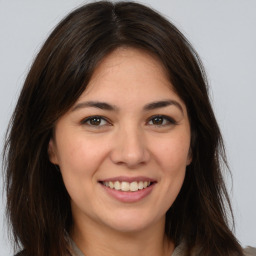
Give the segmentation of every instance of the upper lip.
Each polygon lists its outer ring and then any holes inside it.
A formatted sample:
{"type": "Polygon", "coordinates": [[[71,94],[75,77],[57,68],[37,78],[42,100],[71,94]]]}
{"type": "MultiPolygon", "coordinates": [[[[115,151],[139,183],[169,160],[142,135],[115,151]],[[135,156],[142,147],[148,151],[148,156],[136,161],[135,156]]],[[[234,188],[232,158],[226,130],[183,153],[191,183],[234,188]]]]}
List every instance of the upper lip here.
{"type": "Polygon", "coordinates": [[[112,181],[112,182],[116,181],[127,182],[131,182],[138,181],[136,182],[143,181],[156,182],[156,180],[145,176],[127,177],[129,176],[118,176],[116,177],[109,178],[105,179],[99,181],[102,182],[108,182],[112,181]]]}

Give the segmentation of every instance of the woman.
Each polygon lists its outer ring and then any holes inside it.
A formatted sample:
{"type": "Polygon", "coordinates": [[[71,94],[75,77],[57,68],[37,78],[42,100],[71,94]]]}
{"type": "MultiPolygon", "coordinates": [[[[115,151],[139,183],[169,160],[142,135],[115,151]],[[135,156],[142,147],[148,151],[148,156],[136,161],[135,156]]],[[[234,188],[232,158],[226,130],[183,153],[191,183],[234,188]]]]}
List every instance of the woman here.
{"type": "Polygon", "coordinates": [[[103,1],[86,5],[74,11],[63,20],[50,35],[35,60],[27,77],[12,118],[5,149],[7,203],[9,216],[16,244],[23,248],[21,255],[33,256],[54,255],[204,255],[243,255],[242,249],[228,226],[227,205],[232,213],[220,167],[225,158],[221,135],[213,113],[207,93],[207,82],[199,57],[185,38],[174,26],[154,11],[142,5],[129,2],[112,3],[103,1]]]}

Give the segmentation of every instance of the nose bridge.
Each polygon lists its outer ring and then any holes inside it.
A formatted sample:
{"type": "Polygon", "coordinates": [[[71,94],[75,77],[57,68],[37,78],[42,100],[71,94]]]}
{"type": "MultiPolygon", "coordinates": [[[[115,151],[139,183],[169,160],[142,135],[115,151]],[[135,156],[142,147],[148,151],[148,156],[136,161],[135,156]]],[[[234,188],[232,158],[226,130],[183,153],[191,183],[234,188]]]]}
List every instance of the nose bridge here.
{"type": "Polygon", "coordinates": [[[113,161],[117,164],[122,164],[126,165],[131,168],[141,164],[146,163],[149,159],[149,153],[147,149],[147,146],[143,130],[139,128],[136,124],[131,124],[132,123],[120,127],[117,132],[114,139],[115,140],[114,145],[111,156],[113,161]]]}

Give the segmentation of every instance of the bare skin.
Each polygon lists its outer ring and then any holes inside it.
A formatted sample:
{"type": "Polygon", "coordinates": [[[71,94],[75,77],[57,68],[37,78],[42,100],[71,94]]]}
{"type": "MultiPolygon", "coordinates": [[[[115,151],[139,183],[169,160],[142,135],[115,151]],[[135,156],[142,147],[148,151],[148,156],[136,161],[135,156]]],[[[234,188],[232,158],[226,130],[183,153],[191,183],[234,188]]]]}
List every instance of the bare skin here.
{"type": "Polygon", "coordinates": [[[185,104],[174,91],[170,82],[160,62],[154,57],[140,50],[129,48],[120,48],[104,58],[95,71],[85,91],[71,109],[57,121],[54,135],[49,144],[49,156],[52,163],[59,165],[63,178],[64,183],[70,196],[74,226],[70,235],[81,250],[87,256],[161,256],[170,256],[174,249],[174,244],[165,235],[165,215],[175,200],[183,184],[187,165],[191,163],[190,148],[190,126],[185,104]]]}
{"type": "Polygon", "coordinates": [[[124,256],[128,256],[132,255],[137,256],[156,256],[154,255],[169,256],[173,254],[174,248],[174,244],[167,238],[163,232],[164,222],[161,226],[157,223],[148,230],[144,230],[140,232],[136,233],[122,233],[107,229],[107,228],[102,226],[98,227],[94,227],[94,223],[90,223],[87,221],[84,228],[82,223],[76,225],[72,233],[72,237],[75,242],[79,248],[84,254],[86,256],[100,255],[107,256],[107,255],[118,256],[122,255],[124,256]],[[90,229],[90,232],[85,232],[90,229]],[[92,224],[91,228],[88,226],[92,224]]]}

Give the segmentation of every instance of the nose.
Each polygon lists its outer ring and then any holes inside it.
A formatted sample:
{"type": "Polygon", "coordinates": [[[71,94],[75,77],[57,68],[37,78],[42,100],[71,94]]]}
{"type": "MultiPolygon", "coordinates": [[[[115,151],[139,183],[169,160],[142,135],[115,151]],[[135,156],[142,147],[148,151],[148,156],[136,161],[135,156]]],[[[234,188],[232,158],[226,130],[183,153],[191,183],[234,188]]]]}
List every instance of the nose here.
{"type": "Polygon", "coordinates": [[[138,166],[146,164],[150,158],[150,154],[147,148],[147,145],[145,137],[142,132],[140,132],[138,128],[134,127],[127,128],[125,129],[121,129],[115,134],[113,147],[111,151],[110,157],[112,161],[116,164],[120,165],[124,165],[131,169],[137,168],[138,166]]]}

